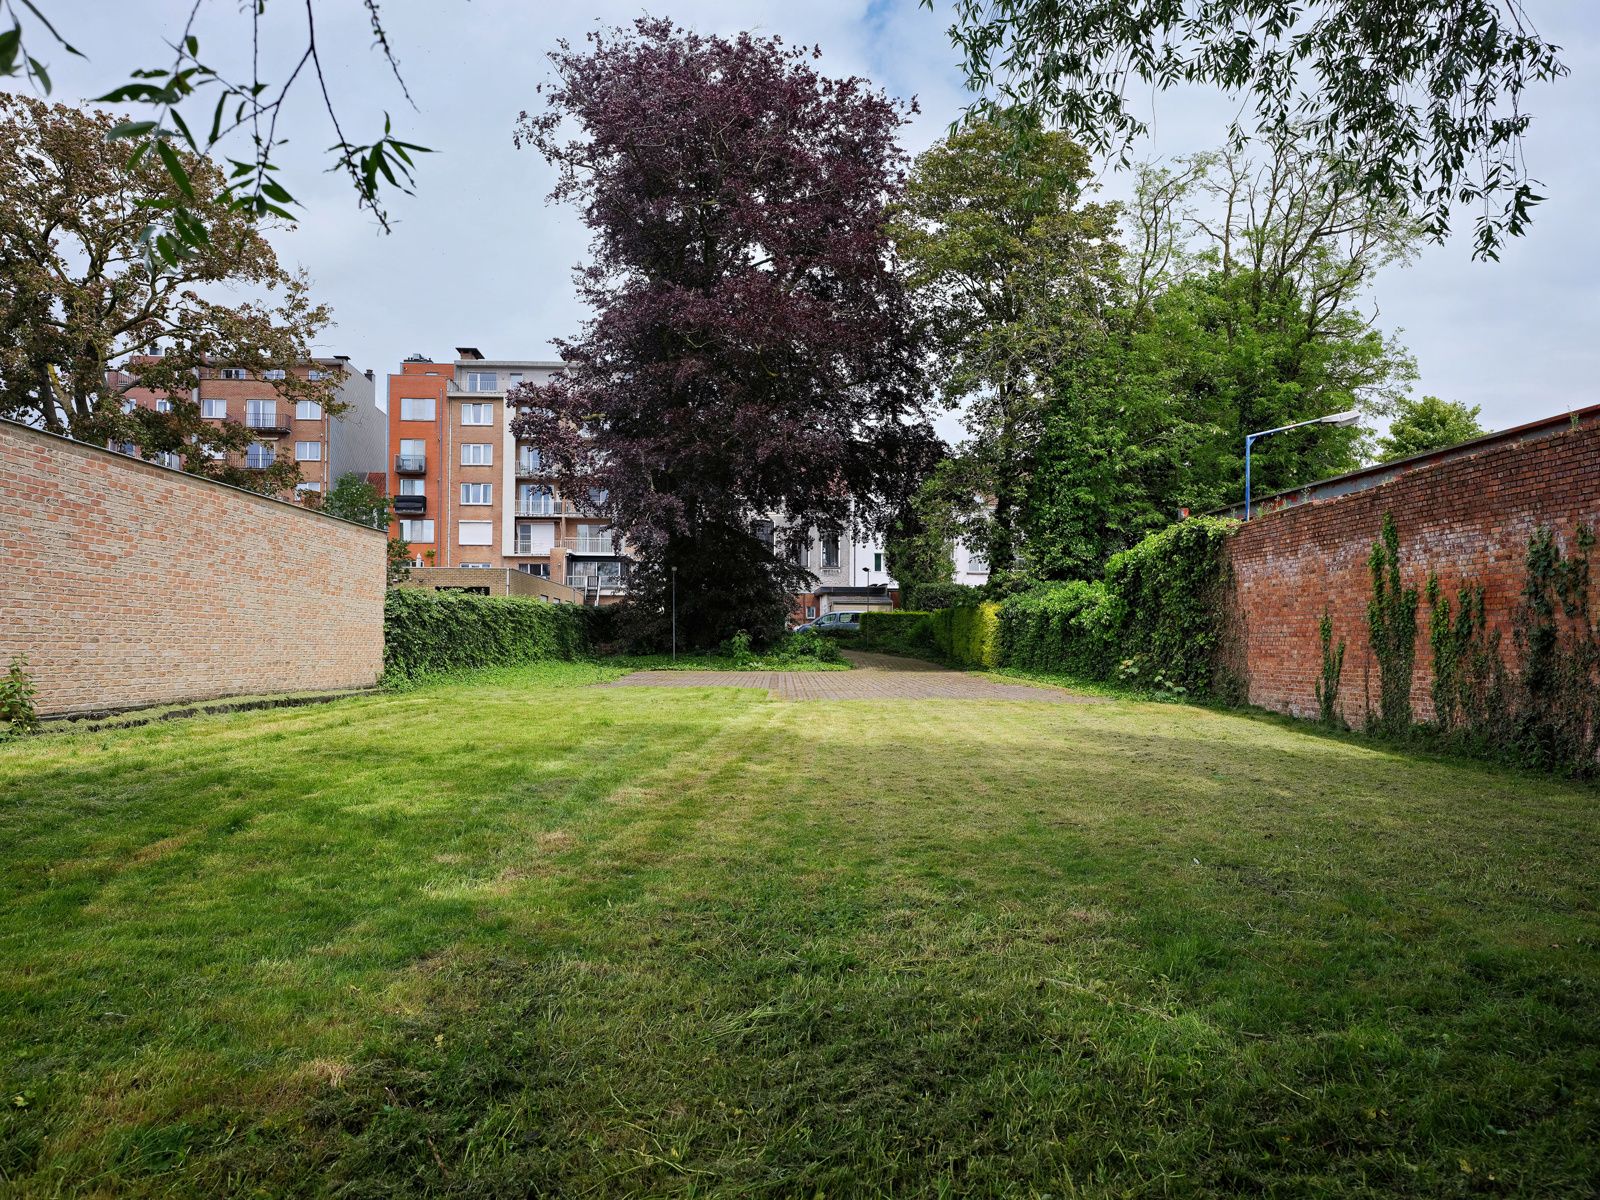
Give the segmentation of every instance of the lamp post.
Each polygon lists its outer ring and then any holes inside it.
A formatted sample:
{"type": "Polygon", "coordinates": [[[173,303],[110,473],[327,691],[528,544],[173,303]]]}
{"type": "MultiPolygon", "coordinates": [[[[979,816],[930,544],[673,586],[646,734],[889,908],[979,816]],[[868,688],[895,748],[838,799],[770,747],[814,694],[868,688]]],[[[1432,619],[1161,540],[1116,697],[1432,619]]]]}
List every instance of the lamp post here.
{"type": "Polygon", "coordinates": [[[1270,435],[1306,426],[1323,424],[1338,426],[1353,426],[1359,421],[1359,413],[1353,409],[1284,426],[1248,434],[1245,440],[1245,521],[1251,518],[1251,451],[1254,441],[1270,435]]]}
{"type": "Polygon", "coordinates": [[[675,665],[676,657],[676,582],[677,568],[674,564],[671,568],[671,647],[672,661],[675,665]]]}

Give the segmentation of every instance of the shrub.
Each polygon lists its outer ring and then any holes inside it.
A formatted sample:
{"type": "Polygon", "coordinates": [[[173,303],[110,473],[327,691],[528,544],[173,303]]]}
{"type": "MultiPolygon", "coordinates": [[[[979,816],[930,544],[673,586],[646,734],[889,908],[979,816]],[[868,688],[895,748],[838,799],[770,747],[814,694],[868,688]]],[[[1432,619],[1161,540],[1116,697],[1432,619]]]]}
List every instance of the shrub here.
{"type": "Polygon", "coordinates": [[[814,630],[806,629],[791,633],[773,648],[767,657],[780,662],[791,662],[809,660],[824,662],[840,662],[842,658],[836,641],[814,630]]]}
{"type": "Polygon", "coordinates": [[[524,597],[490,597],[408,588],[391,588],[385,598],[385,673],[392,679],[409,679],[454,670],[514,664],[553,658],[571,659],[587,650],[583,609],[524,597]]]}
{"type": "Polygon", "coordinates": [[[1105,573],[1107,630],[1117,656],[1131,666],[1131,676],[1165,691],[1209,694],[1225,691],[1227,682],[1219,665],[1226,626],[1228,567],[1225,545],[1238,523],[1231,520],[1205,517],[1187,520],[1152,534],[1110,560],[1105,573]]]}
{"type": "Polygon", "coordinates": [[[993,667],[1001,665],[999,641],[999,603],[982,603],[951,608],[929,614],[929,623],[935,647],[943,657],[960,665],[993,667]]]}
{"type": "Polygon", "coordinates": [[[861,632],[861,648],[870,651],[915,656],[930,653],[934,647],[929,612],[898,610],[896,611],[864,612],[860,618],[861,632]]]}
{"type": "Polygon", "coordinates": [[[721,644],[718,649],[719,655],[730,660],[739,668],[748,668],[756,662],[757,657],[751,649],[752,639],[748,632],[742,630],[735,633],[721,644]]]}
{"type": "Polygon", "coordinates": [[[983,594],[980,588],[954,583],[935,582],[914,584],[906,588],[901,598],[906,611],[930,612],[966,604],[975,604],[979,602],[983,594]]]}
{"type": "Polygon", "coordinates": [[[0,741],[14,734],[29,733],[38,729],[39,722],[34,702],[35,688],[26,670],[27,660],[25,655],[14,655],[6,673],[0,676],[0,741]]]}
{"type": "Polygon", "coordinates": [[[1033,671],[1056,672],[1087,678],[1105,678],[1115,659],[1107,628],[1107,588],[1100,582],[1075,581],[1042,586],[1007,598],[1000,608],[1000,660],[1004,665],[1033,671]]]}

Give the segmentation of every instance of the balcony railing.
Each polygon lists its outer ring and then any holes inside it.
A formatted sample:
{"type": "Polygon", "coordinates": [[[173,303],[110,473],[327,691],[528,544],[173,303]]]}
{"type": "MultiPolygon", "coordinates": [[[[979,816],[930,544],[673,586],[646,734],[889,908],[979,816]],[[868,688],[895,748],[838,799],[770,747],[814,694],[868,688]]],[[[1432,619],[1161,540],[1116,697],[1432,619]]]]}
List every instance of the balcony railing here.
{"type": "Polygon", "coordinates": [[[395,459],[395,471],[399,474],[424,474],[426,470],[426,455],[397,455],[395,459]]]}
{"type": "Polygon", "coordinates": [[[247,411],[245,415],[245,424],[247,428],[260,432],[287,433],[291,427],[288,415],[281,415],[275,410],[266,412],[258,411],[247,411]]]}
{"type": "Polygon", "coordinates": [[[548,473],[541,461],[519,458],[516,464],[515,473],[518,478],[536,478],[543,477],[548,473]]]}
{"type": "Polygon", "coordinates": [[[402,516],[420,516],[426,514],[426,497],[422,495],[398,495],[393,498],[393,505],[395,513],[402,516]]]}
{"type": "Polygon", "coordinates": [[[626,591],[626,582],[619,577],[567,574],[565,581],[567,586],[583,591],[610,594],[626,591]]]}
{"type": "Polygon", "coordinates": [[[273,466],[275,462],[275,456],[271,455],[247,454],[243,465],[246,469],[255,470],[265,470],[273,466]]]}
{"type": "Polygon", "coordinates": [[[537,517],[553,517],[569,515],[573,512],[571,507],[563,502],[557,501],[543,501],[539,502],[519,502],[516,511],[518,517],[532,518],[537,517]]]}
{"type": "Polygon", "coordinates": [[[565,549],[578,554],[593,555],[614,555],[618,553],[617,542],[613,534],[603,534],[601,535],[580,535],[563,539],[562,544],[565,549]]]}

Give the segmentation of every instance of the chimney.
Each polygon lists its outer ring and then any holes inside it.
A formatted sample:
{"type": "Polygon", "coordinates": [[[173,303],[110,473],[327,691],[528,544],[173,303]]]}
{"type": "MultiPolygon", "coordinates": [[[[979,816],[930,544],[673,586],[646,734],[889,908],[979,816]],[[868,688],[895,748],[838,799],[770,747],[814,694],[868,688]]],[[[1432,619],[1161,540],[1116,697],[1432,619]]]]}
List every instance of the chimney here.
{"type": "Polygon", "coordinates": [[[368,381],[374,381],[375,373],[373,369],[369,368],[364,372],[365,376],[368,381]]]}

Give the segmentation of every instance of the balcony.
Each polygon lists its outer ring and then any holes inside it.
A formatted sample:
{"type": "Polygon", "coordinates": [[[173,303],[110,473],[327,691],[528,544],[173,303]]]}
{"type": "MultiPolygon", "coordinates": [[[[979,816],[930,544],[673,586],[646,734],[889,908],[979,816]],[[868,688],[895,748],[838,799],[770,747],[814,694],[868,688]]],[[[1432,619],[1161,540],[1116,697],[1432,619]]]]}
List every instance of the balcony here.
{"type": "Polygon", "coordinates": [[[270,411],[247,411],[245,415],[245,426],[255,432],[276,435],[286,435],[291,429],[290,418],[286,415],[280,415],[275,409],[270,411]]]}
{"type": "Polygon", "coordinates": [[[567,574],[565,581],[567,586],[583,592],[594,594],[619,594],[627,591],[625,581],[619,576],[601,576],[585,574],[567,574]]]}
{"type": "Polygon", "coordinates": [[[516,463],[515,472],[517,478],[542,478],[548,474],[541,461],[537,459],[519,458],[516,463]]]}
{"type": "Polygon", "coordinates": [[[424,474],[426,470],[426,455],[396,455],[395,460],[395,473],[400,474],[417,475],[424,474]]]}
{"type": "Polygon", "coordinates": [[[527,518],[550,518],[571,515],[573,509],[563,502],[546,500],[533,502],[518,501],[515,516],[527,518]]]}
{"type": "Polygon", "coordinates": [[[397,495],[392,498],[395,515],[404,517],[421,516],[426,513],[426,497],[422,495],[397,495]]]}
{"type": "Polygon", "coordinates": [[[562,539],[562,547],[573,553],[583,555],[593,555],[616,556],[619,552],[615,536],[609,533],[597,535],[581,535],[562,539]]]}

